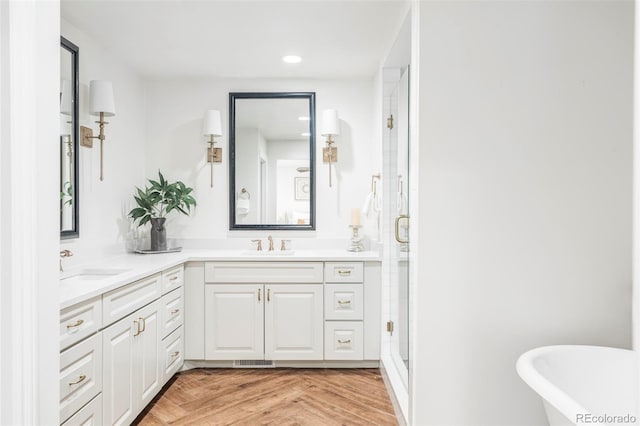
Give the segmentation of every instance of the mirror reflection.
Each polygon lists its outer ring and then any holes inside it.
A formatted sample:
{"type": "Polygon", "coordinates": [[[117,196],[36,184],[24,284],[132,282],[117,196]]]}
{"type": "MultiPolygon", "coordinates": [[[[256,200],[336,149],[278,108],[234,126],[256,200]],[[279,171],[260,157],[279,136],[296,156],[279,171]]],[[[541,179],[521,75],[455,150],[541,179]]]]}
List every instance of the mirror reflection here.
{"type": "Polygon", "coordinates": [[[230,178],[231,210],[231,229],[315,229],[314,219],[315,201],[313,160],[315,123],[315,101],[313,93],[230,93],[230,140],[231,174],[230,178]]]}
{"type": "Polygon", "coordinates": [[[59,147],[60,151],[60,226],[61,238],[74,238],[79,236],[78,223],[78,139],[78,47],[61,36],[60,61],[60,111],[59,115],[60,127],[59,147]]]}

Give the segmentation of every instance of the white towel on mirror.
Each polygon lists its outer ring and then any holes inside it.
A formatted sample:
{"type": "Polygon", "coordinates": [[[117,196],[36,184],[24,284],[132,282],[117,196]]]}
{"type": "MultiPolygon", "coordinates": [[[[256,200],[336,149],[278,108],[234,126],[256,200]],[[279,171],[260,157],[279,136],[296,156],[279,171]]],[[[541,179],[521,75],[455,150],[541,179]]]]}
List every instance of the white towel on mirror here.
{"type": "Polygon", "coordinates": [[[241,215],[245,215],[249,213],[250,209],[250,200],[248,199],[238,199],[237,201],[236,210],[237,214],[241,215]]]}

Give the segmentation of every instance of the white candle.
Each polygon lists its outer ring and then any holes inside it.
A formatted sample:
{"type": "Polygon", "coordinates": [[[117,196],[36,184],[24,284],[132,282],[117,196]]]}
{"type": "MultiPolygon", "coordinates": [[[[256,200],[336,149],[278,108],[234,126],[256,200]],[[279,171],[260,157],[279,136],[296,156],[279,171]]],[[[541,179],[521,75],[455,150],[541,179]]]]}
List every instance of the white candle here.
{"type": "Polygon", "coordinates": [[[358,208],[353,208],[351,211],[351,225],[354,226],[360,226],[360,209],[358,208]]]}

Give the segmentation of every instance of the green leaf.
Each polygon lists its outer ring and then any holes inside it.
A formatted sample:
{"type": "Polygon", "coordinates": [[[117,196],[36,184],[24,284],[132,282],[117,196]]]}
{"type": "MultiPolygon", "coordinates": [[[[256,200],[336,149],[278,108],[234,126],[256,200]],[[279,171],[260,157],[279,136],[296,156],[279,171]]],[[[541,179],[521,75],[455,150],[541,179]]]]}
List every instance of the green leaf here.
{"type": "MultiPolygon", "coordinates": [[[[151,217],[163,217],[170,212],[175,210],[185,215],[189,215],[191,211],[191,206],[196,206],[196,200],[191,194],[193,189],[186,186],[182,181],[178,181],[171,183],[166,180],[160,171],[158,171],[158,180],[148,179],[150,186],[147,186],[143,189],[136,187],[133,196],[138,206],[130,211],[129,215],[134,221],[138,220],[138,226],[142,226],[150,221],[151,217]]],[[[72,190],[69,184],[68,192],[72,190]]]]}

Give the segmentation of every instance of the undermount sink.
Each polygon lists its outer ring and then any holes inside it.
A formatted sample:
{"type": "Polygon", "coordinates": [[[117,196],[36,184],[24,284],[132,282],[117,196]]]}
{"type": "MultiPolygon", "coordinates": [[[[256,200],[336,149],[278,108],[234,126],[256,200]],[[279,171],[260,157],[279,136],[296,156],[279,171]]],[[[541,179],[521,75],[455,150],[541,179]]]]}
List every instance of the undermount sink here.
{"type": "Polygon", "coordinates": [[[260,251],[254,250],[247,250],[242,253],[242,254],[246,255],[265,256],[289,256],[294,254],[296,252],[293,250],[285,250],[283,251],[279,250],[275,250],[271,251],[265,250],[260,251]]]}
{"type": "Polygon", "coordinates": [[[129,269],[111,268],[87,268],[70,274],[60,279],[64,281],[73,280],[99,280],[111,277],[129,271],[129,269]]]}

